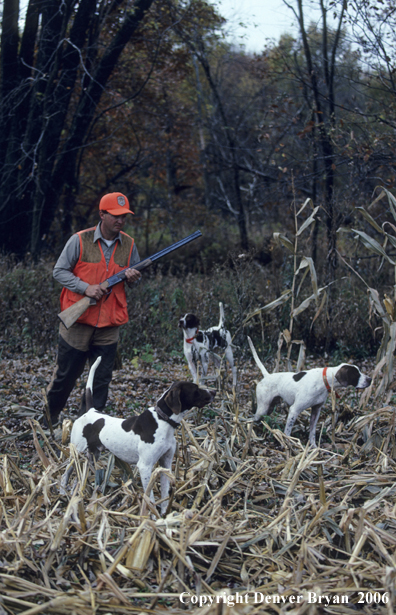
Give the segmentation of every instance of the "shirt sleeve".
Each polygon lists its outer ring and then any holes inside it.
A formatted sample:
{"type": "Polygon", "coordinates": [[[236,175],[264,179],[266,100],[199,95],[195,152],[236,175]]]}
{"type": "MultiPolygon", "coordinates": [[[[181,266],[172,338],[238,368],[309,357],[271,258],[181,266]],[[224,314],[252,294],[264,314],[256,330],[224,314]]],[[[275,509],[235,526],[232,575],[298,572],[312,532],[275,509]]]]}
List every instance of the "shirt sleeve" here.
{"type": "Polygon", "coordinates": [[[134,264],[138,263],[141,260],[135,242],[134,243],[131,254],[129,264],[131,266],[134,264]]]}
{"type": "MultiPolygon", "coordinates": [[[[137,263],[141,260],[135,242],[134,243],[129,262],[129,266],[132,266],[137,263]]],[[[136,285],[141,283],[141,277],[140,279],[134,282],[126,282],[128,287],[131,288],[135,286],[136,285]]]]}
{"type": "Polygon", "coordinates": [[[72,273],[72,271],[77,263],[80,255],[80,242],[79,237],[76,233],[68,241],[65,246],[54,267],[53,274],[54,279],[63,286],[72,291],[83,295],[89,284],[83,281],[72,273]]]}

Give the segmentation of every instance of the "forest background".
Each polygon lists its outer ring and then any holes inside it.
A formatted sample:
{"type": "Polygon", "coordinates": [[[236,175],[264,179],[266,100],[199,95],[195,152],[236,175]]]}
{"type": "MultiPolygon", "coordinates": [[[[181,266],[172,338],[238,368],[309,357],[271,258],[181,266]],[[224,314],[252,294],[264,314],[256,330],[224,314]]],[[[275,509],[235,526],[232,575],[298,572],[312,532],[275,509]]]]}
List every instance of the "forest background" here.
{"type": "MultiPolygon", "coordinates": [[[[333,597],[348,595],[351,605],[331,606],[332,612],[392,613],[396,585],[395,462],[396,458],[394,356],[396,344],[396,170],[396,14],[394,1],[289,0],[285,3],[298,22],[298,30],[252,53],[228,43],[220,5],[198,0],[30,0],[25,8],[18,0],[3,0],[1,7],[0,90],[0,613],[124,613],[129,610],[184,613],[178,595],[188,589],[199,594],[256,590],[285,597],[312,591],[333,597]],[[209,379],[218,391],[212,407],[192,413],[179,430],[169,517],[162,521],[135,478],[128,480],[111,455],[103,455],[94,469],[65,445],[87,381],[83,375],[67,402],[61,434],[49,438],[39,424],[55,363],[60,286],[52,279],[52,267],[70,234],[97,223],[99,198],[110,190],[127,194],[135,213],[128,228],[143,258],[200,228],[202,237],[145,271],[140,285],[128,291],[129,324],[123,327],[119,347],[122,361],[115,369],[106,412],[127,418],[154,404],[173,381],[190,379],[177,319],[188,310],[197,313],[204,328],[217,324],[222,301],[238,368],[238,386],[232,391],[228,370],[211,370],[209,379]],[[247,334],[270,371],[354,362],[374,380],[362,394],[348,389],[339,399],[332,393],[317,428],[318,449],[306,447],[310,416],[302,412],[290,438],[285,436],[282,407],[261,424],[254,425],[256,367],[247,346],[247,334]],[[60,482],[71,454],[77,462],[78,486],[63,496],[60,482]],[[313,24],[308,17],[312,4],[321,16],[313,24]]],[[[291,604],[287,612],[323,612],[322,604],[291,604]]],[[[235,612],[257,612],[256,604],[230,606],[235,612]]]]}
{"type": "Polygon", "coordinates": [[[0,318],[3,356],[43,351],[54,344],[60,287],[51,278],[51,268],[70,234],[96,223],[99,197],[112,190],[127,194],[135,214],[130,228],[143,258],[199,228],[204,237],[144,275],[145,281],[129,300],[132,326],[123,333],[122,353],[150,356],[158,345],[167,352],[181,350],[177,319],[184,311],[197,311],[204,326],[217,324],[219,300],[225,303],[227,321],[237,344],[246,346],[246,333],[252,335],[263,356],[273,356],[279,344],[285,342],[293,358],[292,337],[313,352],[331,352],[334,359],[362,358],[378,351],[385,325],[387,333],[394,314],[394,216],[396,93],[395,2],[314,1],[322,17],[312,24],[302,0],[286,3],[298,22],[298,35],[286,34],[254,55],[226,41],[225,22],[215,5],[199,0],[100,0],[30,0],[21,22],[19,0],[4,0],[2,16],[0,94],[0,223],[1,277],[0,318]]]}

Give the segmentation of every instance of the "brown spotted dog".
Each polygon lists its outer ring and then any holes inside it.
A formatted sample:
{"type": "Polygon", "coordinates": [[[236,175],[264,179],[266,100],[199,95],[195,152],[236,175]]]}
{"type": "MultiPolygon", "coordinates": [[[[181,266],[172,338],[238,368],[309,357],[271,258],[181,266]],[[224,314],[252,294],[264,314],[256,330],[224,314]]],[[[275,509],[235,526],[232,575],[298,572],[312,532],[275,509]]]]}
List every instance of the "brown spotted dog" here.
{"type": "Polygon", "coordinates": [[[237,370],[234,364],[234,360],[232,348],[232,340],[230,332],[225,327],[225,322],[223,304],[219,302],[220,316],[219,324],[206,330],[199,330],[200,321],[197,316],[191,313],[186,314],[180,318],[178,326],[183,330],[184,341],[183,348],[193,380],[197,382],[197,375],[198,363],[201,363],[203,376],[206,377],[208,369],[210,355],[212,355],[216,365],[219,366],[220,361],[216,353],[223,351],[232,371],[233,385],[235,388],[237,381],[237,370]]]}
{"type": "MultiPolygon", "coordinates": [[[[149,407],[140,415],[123,419],[110,416],[97,411],[92,406],[92,389],[94,374],[101,357],[99,357],[91,367],[86,388],[86,404],[91,409],[74,422],[71,434],[71,441],[79,452],[87,452],[98,459],[101,450],[108,450],[123,461],[130,464],[137,464],[144,491],[146,491],[154,467],[157,462],[165,469],[170,469],[176,448],[175,430],[179,425],[185,413],[193,407],[202,408],[213,401],[215,392],[199,388],[196,384],[181,381],[173,383],[163,394],[155,407],[149,407]]],[[[169,479],[165,474],[161,474],[160,482],[161,490],[161,514],[165,513],[167,509],[169,489],[169,479]]],[[[61,482],[63,491],[73,471],[73,464],[69,464],[61,482]]],[[[155,502],[152,491],[151,500],[155,502]]]]}
{"type": "Polygon", "coordinates": [[[299,415],[303,410],[311,408],[309,436],[309,441],[312,446],[316,447],[315,432],[321,409],[332,389],[336,390],[343,387],[353,386],[357,389],[364,389],[371,384],[372,378],[361,373],[357,366],[343,363],[335,367],[316,368],[298,373],[286,372],[269,373],[259,358],[250,337],[247,338],[255,361],[264,377],[257,385],[256,391],[257,407],[254,420],[258,421],[264,415],[270,414],[278,402],[283,401],[290,406],[284,434],[290,436],[293,427],[299,415]]]}

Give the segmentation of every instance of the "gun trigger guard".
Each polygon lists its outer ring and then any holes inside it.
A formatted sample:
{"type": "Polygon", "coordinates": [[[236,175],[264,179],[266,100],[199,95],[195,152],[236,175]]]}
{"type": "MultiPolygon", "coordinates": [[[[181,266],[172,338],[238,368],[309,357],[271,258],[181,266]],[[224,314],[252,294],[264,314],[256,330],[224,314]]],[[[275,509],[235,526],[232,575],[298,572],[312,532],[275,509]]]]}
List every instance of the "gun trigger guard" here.
{"type": "Polygon", "coordinates": [[[108,301],[107,300],[112,292],[113,290],[112,286],[109,290],[108,288],[107,290],[104,301],[108,301]]]}
{"type": "Polygon", "coordinates": [[[90,298],[89,306],[90,305],[96,305],[97,301],[93,298],[90,298]]]}

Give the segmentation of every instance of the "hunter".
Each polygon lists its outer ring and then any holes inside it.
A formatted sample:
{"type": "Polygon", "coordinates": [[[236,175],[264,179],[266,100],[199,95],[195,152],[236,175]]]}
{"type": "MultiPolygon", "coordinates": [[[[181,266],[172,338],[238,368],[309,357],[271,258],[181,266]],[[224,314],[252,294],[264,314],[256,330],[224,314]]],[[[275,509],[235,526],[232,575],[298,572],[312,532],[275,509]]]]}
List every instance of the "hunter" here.
{"type": "MultiPolygon", "coordinates": [[[[47,394],[50,417],[53,427],[58,423],[59,417],[76,382],[83,371],[88,359],[90,367],[99,355],[103,358],[95,374],[93,390],[93,404],[98,411],[102,411],[106,404],[117,348],[120,326],[128,322],[127,305],[124,282],[114,286],[108,294],[101,289],[99,284],[116,273],[139,262],[140,258],[133,238],[122,231],[128,215],[132,214],[127,197],[119,192],[106,194],[100,201],[99,210],[100,221],[97,226],[76,233],[67,242],[53,270],[53,276],[63,287],[60,299],[62,312],[85,295],[96,300],[96,304],[89,307],[83,315],[68,329],[60,323],[57,364],[52,381],[48,388],[47,394]]],[[[126,271],[126,281],[129,286],[141,278],[140,272],[132,268],[126,271]]],[[[85,413],[85,394],[81,401],[80,414],[85,413]]]]}

